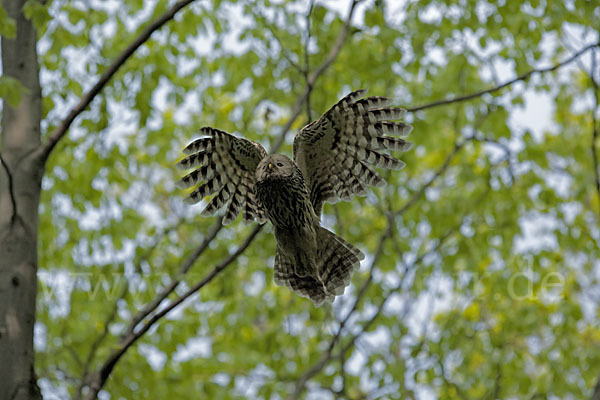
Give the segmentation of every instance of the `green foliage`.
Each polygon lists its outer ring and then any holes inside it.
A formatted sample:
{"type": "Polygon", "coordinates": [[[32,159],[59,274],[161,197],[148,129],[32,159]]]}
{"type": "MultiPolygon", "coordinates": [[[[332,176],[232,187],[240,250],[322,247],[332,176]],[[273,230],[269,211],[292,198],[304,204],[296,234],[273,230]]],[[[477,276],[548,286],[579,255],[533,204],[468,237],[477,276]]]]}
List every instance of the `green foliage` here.
{"type": "Polygon", "coordinates": [[[11,107],[17,107],[21,99],[23,92],[27,90],[18,80],[14,78],[9,76],[4,75],[0,77],[0,98],[5,99],[11,107]]]}
{"type": "MultiPolygon", "coordinates": [[[[25,5],[23,9],[24,14],[26,18],[31,20],[39,33],[43,33],[47,24],[51,18],[48,12],[48,6],[38,0],[28,0],[25,5]]],[[[73,23],[71,18],[68,19],[73,23]]]]}
{"type": "Polygon", "coordinates": [[[16,24],[14,20],[8,16],[5,9],[0,4],[0,35],[9,38],[14,38],[16,31],[16,24]]]}
{"type": "MultiPolygon", "coordinates": [[[[120,359],[105,388],[113,399],[154,398],[287,399],[299,378],[322,358],[370,272],[370,261],[378,253],[371,280],[332,353],[335,357],[311,378],[303,395],[309,398],[353,398],[427,398],[586,398],[596,382],[600,360],[597,297],[599,258],[599,196],[593,185],[590,106],[580,101],[591,94],[591,80],[575,64],[472,100],[409,113],[415,148],[402,156],[408,167],[385,175],[388,187],[372,189],[366,198],[325,206],[324,223],[370,255],[346,292],[331,306],[315,309],[309,301],[273,284],[274,239],[266,226],[240,258],[150,330],[120,359]],[[510,119],[524,102],[524,93],[533,91],[552,99],[550,132],[533,132],[519,128],[510,119]]],[[[119,343],[132,317],[176,277],[183,261],[201,244],[216,220],[200,217],[201,206],[186,207],[173,183],[181,174],[173,166],[200,126],[211,125],[269,145],[276,141],[296,99],[305,90],[305,59],[311,72],[327,58],[346,18],[319,1],[312,10],[309,55],[304,52],[306,1],[252,1],[194,2],[155,34],[126,62],[49,158],[40,210],[40,277],[38,305],[37,368],[46,395],[65,392],[74,397],[83,376],[97,370],[119,343]]],[[[562,46],[572,28],[587,31],[587,44],[598,40],[599,7],[596,2],[498,1],[411,1],[402,9],[393,1],[364,2],[341,52],[315,85],[310,100],[313,118],[351,89],[369,88],[370,94],[390,96],[407,108],[483,90],[505,81],[494,76],[492,65],[507,65],[503,74],[511,77],[565,59],[572,51],[562,46]]],[[[26,11],[42,34],[40,50],[45,136],[60,122],[69,108],[143,29],[173,2],[126,0],[121,8],[94,2],[30,2],[26,11]]],[[[201,280],[244,241],[251,228],[239,221],[221,230],[187,275],[171,300],[201,280]]],[[[14,103],[17,91],[9,78],[1,77],[0,94],[14,103]]],[[[307,121],[306,112],[295,121],[281,151],[291,154],[291,136],[307,121]]],[[[2,35],[15,33],[0,13],[2,35]]]]}

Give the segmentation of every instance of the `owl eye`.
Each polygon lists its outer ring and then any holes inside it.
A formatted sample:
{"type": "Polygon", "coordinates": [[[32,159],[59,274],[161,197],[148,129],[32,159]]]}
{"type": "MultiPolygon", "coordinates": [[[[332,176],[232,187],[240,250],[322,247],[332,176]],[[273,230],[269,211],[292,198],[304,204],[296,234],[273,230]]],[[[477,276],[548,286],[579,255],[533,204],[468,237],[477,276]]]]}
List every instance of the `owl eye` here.
{"type": "Polygon", "coordinates": [[[283,167],[283,163],[279,162],[277,164],[278,167],[283,167]]]}

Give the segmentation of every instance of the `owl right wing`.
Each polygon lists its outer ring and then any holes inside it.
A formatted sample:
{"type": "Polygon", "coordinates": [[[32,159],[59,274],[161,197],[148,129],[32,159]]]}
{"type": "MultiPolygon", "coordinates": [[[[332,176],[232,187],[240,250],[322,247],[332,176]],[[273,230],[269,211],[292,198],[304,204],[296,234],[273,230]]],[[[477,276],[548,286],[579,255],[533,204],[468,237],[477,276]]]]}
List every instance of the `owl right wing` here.
{"type": "Polygon", "coordinates": [[[195,188],[184,201],[189,204],[197,203],[205,197],[216,193],[202,212],[202,216],[211,216],[228,203],[223,222],[224,226],[230,223],[239,215],[240,211],[244,208],[244,222],[250,222],[256,220],[260,223],[264,223],[266,219],[263,211],[258,205],[254,197],[253,189],[255,177],[255,170],[261,159],[267,155],[265,149],[259,144],[246,139],[237,137],[223,131],[208,127],[199,129],[203,137],[192,142],[182,151],[189,156],[178,162],[177,166],[183,169],[189,169],[194,168],[194,170],[179,180],[177,186],[183,188],[195,187],[200,181],[205,181],[195,188]]]}
{"type": "Polygon", "coordinates": [[[389,107],[390,99],[376,96],[363,98],[367,90],[359,90],[350,93],[333,106],[317,120],[304,127],[296,136],[294,142],[294,159],[305,177],[315,213],[319,216],[324,202],[335,202],[341,199],[350,200],[354,194],[365,196],[368,185],[382,186],[386,182],[371,166],[388,169],[401,169],[405,163],[385,153],[385,151],[407,151],[412,145],[404,139],[412,130],[411,126],[403,122],[393,122],[402,118],[405,113],[404,109],[389,107]]]}

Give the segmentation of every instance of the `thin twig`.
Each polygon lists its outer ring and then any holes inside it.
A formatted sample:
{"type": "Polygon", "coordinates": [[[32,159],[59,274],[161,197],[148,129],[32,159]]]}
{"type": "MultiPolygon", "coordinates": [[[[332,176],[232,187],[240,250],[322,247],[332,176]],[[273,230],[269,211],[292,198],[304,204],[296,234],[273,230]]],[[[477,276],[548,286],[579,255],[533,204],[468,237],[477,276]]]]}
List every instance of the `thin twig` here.
{"type": "Polygon", "coordinates": [[[449,379],[446,375],[447,375],[443,360],[438,357],[437,361],[441,371],[440,375],[442,379],[446,385],[453,388],[458,396],[461,400],[467,400],[470,398],[465,395],[460,387],[454,382],[449,379]]]}
{"type": "Polygon", "coordinates": [[[414,192],[410,199],[398,210],[393,213],[394,218],[403,214],[421,198],[425,192],[449,167],[452,161],[464,146],[467,143],[473,140],[474,136],[489,114],[485,113],[480,116],[472,127],[472,135],[463,139],[457,139],[454,145],[453,151],[447,156],[443,164],[439,167],[431,178],[425,184],[420,187],[418,191],[414,192]]]}
{"type": "MultiPolygon", "coordinates": [[[[585,74],[589,76],[592,86],[594,102],[591,113],[592,123],[592,133],[590,150],[592,154],[593,167],[594,171],[594,184],[600,198],[600,177],[599,164],[597,152],[598,126],[598,122],[595,114],[599,104],[599,96],[598,92],[599,86],[594,74],[595,74],[597,67],[597,61],[596,59],[597,51],[592,51],[590,58],[591,58],[591,67],[589,73],[582,61],[576,60],[579,67],[585,74]]],[[[565,30],[565,39],[560,41],[568,48],[572,49],[571,43],[572,38],[567,30],[565,30]]],[[[599,210],[599,216],[600,214],[600,208],[599,210]]]]}
{"type": "Polygon", "coordinates": [[[475,141],[489,144],[497,147],[501,149],[505,154],[505,159],[501,161],[506,161],[508,166],[508,172],[510,176],[511,180],[511,184],[515,184],[514,183],[516,179],[516,175],[514,171],[513,162],[515,158],[513,153],[509,146],[497,140],[483,136],[477,135],[471,137],[475,141]]]}
{"type": "Polygon", "coordinates": [[[181,0],[173,5],[168,11],[158,18],[150,23],[140,34],[112,63],[105,71],[94,86],[82,97],[77,105],[73,107],[67,116],[53,131],[49,136],[47,140],[39,149],[39,155],[45,160],[57,144],[64,136],[72,123],[77,116],[86,109],[93,100],[108,82],[129,58],[134,54],[136,50],[148,40],[153,33],[174,17],[177,12],[195,0],[181,0]]]}
{"type": "Polygon", "coordinates": [[[271,150],[272,153],[277,151],[281,146],[285,140],[285,133],[287,133],[301,112],[302,106],[311,92],[317,79],[324,73],[335,60],[340,52],[348,34],[352,17],[356,6],[363,0],[354,0],[351,5],[349,12],[343,27],[337,38],[337,40],[325,59],[313,72],[308,75],[307,86],[304,91],[297,99],[292,108],[291,116],[288,122],[283,126],[278,138],[271,150]]]}
{"type": "Polygon", "coordinates": [[[395,217],[403,214],[419,200],[430,186],[447,170],[455,156],[456,156],[466,143],[468,139],[466,140],[459,140],[455,142],[453,150],[446,158],[443,164],[439,167],[431,178],[424,184],[420,187],[418,191],[414,192],[410,199],[404,204],[401,208],[394,212],[395,217]]]}
{"type": "Polygon", "coordinates": [[[533,69],[518,76],[497,86],[470,94],[466,95],[438,101],[411,108],[407,108],[407,111],[414,112],[423,110],[439,106],[460,102],[471,100],[480,97],[485,94],[489,94],[500,90],[517,82],[527,80],[532,75],[536,73],[542,73],[551,72],[571,63],[577,59],[582,55],[593,48],[600,47],[600,42],[591,44],[583,48],[562,62],[549,67],[533,69]]]}
{"type": "MultiPolygon", "coordinates": [[[[83,389],[87,384],[89,369],[94,358],[101,344],[107,336],[109,332],[109,327],[115,319],[117,315],[118,305],[116,301],[109,316],[105,322],[103,330],[101,334],[95,339],[90,348],[90,350],[82,368],[82,376],[75,394],[73,398],[75,400],[79,400],[81,397],[83,389]]],[[[126,292],[126,284],[123,291],[126,292]]]]}
{"type": "MultiPolygon", "coordinates": [[[[463,223],[464,219],[469,214],[467,213],[460,218],[459,222],[444,233],[437,241],[436,245],[431,248],[420,255],[410,264],[405,264],[402,277],[399,283],[393,288],[392,288],[379,304],[377,309],[373,316],[364,324],[359,332],[353,336],[345,346],[336,354],[331,357],[333,358],[340,357],[340,353],[349,351],[356,342],[364,333],[368,331],[385,307],[392,294],[401,290],[404,286],[404,281],[410,271],[413,270],[422,263],[425,258],[439,251],[443,244],[453,235],[458,232],[463,223]]],[[[491,191],[487,190],[474,201],[475,205],[479,205],[491,191]]],[[[408,306],[404,308],[401,318],[402,318],[410,311],[408,306]]],[[[471,207],[468,209],[473,209],[476,207],[471,207]]]]}
{"type": "Polygon", "coordinates": [[[383,298],[373,316],[363,325],[361,329],[340,351],[346,352],[353,346],[357,339],[369,329],[378,317],[380,315],[392,294],[401,290],[404,285],[405,279],[410,271],[413,270],[422,263],[425,258],[437,252],[441,247],[453,234],[457,232],[462,224],[463,218],[459,222],[438,239],[436,245],[431,248],[420,255],[410,264],[405,265],[403,272],[402,278],[398,284],[390,290],[388,294],[383,298]]]}
{"type": "MultiPolygon", "coordinates": [[[[315,0],[311,0],[308,11],[306,17],[306,33],[304,51],[305,61],[304,74],[306,82],[307,87],[312,87],[312,83],[308,80],[308,74],[310,70],[309,57],[309,47],[311,35],[310,30],[310,23],[312,11],[314,6],[315,0]]],[[[310,102],[310,90],[306,98],[306,107],[308,123],[312,121],[310,102]]]]}
{"type": "MultiPolygon", "coordinates": [[[[591,57],[591,70],[589,74],[592,83],[594,94],[594,105],[592,111],[592,133],[591,148],[595,180],[595,185],[600,201],[600,172],[597,151],[597,141],[599,136],[598,129],[598,122],[596,116],[597,109],[599,104],[599,85],[595,78],[594,74],[596,70],[596,52],[592,52],[591,57]]],[[[599,210],[599,216],[600,214],[600,208],[599,210]]]]}
{"type": "Polygon", "coordinates": [[[253,16],[261,22],[264,27],[268,30],[271,35],[275,40],[280,48],[280,53],[287,62],[295,69],[301,74],[304,75],[305,73],[304,69],[291,59],[282,41],[271,24],[264,15],[259,12],[259,8],[252,6],[250,9],[253,16]]]}
{"type": "MultiPolygon", "coordinates": [[[[368,330],[381,313],[391,295],[392,294],[402,289],[406,278],[411,270],[421,263],[428,256],[437,252],[447,239],[459,230],[463,222],[465,216],[454,226],[439,238],[435,246],[417,257],[413,263],[405,265],[400,282],[392,289],[379,305],[374,315],[363,326],[360,332],[357,334],[344,346],[334,355],[333,350],[335,346],[340,340],[342,332],[349,318],[357,309],[358,302],[372,279],[372,272],[376,259],[381,255],[379,254],[383,249],[383,243],[387,235],[393,234],[393,222],[397,216],[403,214],[414,202],[413,200],[414,196],[400,209],[396,212],[391,214],[388,218],[390,222],[386,231],[381,239],[372,264],[370,270],[370,276],[362,287],[351,310],[340,324],[336,334],[332,339],[323,357],[301,375],[296,381],[295,388],[289,399],[293,400],[298,399],[304,390],[307,382],[316,375],[333,359],[337,359],[341,357],[345,357],[345,353],[350,349],[361,335],[368,330]]],[[[451,160],[457,153],[456,147],[461,148],[466,141],[458,142],[455,146],[455,151],[451,153],[444,163],[438,170],[432,179],[424,184],[422,189],[414,193],[421,194],[432,184],[435,179],[439,178],[447,168],[451,160]]],[[[488,190],[479,197],[474,203],[480,204],[490,191],[488,190]]],[[[486,118],[485,114],[478,122],[480,123],[486,118]]]]}

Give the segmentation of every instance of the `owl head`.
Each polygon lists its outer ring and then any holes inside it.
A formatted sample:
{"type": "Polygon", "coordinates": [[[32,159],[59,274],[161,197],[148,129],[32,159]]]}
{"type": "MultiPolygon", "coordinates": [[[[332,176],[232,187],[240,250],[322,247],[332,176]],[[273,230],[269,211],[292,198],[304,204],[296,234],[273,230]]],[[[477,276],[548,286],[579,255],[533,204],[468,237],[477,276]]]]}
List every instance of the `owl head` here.
{"type": "Polygon", "coordinates": [[[292,160],[285,155],[277,154],[273,154],[265,157],[261,160],[257,167],[255,176],[257,181],[261,181],[267,179],[279,179],[292,176],[297,168],[292,160]]]}

